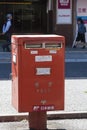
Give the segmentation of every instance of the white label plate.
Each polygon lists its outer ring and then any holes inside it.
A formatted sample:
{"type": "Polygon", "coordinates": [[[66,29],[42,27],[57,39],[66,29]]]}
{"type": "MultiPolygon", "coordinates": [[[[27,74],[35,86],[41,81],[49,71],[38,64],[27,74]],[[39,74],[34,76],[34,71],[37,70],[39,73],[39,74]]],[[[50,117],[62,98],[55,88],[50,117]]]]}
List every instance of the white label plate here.
{"type": "Polygon", "coordinates": [[[52,69],[50,68],[36,68],[36,75],[50,75],[51,74],[50,70],[52,69]]]}
{"type": "Polygon", "coordinates": [[[50,50],[49,53],[52,54],[56,54],[57,52],[57,50],[50,50]]]}
{"type": "Polygon", "coordinates": [[[45,56],[35,56],[35,62],[43,62],[52,61],[52,55],[49,55],[45,56]]]}
{"type": "Polygon", "coordinates": [[[17,55],[13,54],[13,62],[16,63],[16,56],[17,55]]]}
{"type": "Polygon", "coordinates": [[[38,51],[30,51],[31,54],[38,54],[38,51]]]}

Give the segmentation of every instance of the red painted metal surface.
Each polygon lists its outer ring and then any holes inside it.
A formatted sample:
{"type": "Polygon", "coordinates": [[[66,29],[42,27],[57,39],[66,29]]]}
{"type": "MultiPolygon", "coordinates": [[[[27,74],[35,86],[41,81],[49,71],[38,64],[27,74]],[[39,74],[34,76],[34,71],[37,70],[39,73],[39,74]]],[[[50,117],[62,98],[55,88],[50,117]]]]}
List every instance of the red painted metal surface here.
{"type": "Polygon", "coordinates": [[[20,112],[25,112],[44,111],[59,110],[63,110],[64,108],[64,55],[65,43],[65,39],[63,36],[55,35],[13,35],[12,38],[12,105],[20,112]]]}

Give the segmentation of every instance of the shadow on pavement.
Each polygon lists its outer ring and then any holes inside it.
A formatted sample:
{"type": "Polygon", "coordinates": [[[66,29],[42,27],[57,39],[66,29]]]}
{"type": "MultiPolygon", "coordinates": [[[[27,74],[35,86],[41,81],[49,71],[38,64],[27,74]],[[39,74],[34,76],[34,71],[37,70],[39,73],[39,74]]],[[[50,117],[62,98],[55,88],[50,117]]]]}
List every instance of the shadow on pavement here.
{"type": "Polygon", "coordinates": [[[0,80],[7,80],[11,77],[9,77],[11,72],[11,64],[9,63],[5,63],[7,64],[2,63],[1,65],[0,63],[0,80]]]}
{"type": "Polygon", "coordinates": [[[67,130],[65,129],[46,129],[49,130],[67,130]]]}

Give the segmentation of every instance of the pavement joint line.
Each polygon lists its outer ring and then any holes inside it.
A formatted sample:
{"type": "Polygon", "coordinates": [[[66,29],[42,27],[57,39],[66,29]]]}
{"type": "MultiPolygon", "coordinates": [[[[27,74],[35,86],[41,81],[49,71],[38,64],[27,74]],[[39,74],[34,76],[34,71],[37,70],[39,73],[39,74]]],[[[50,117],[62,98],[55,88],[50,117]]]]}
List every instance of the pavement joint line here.
{"type": "Polygon", "coordinates": [[[7,64],[12,62],[1,62],[0,64],[7,64]]]}
{"type": "Polygon", "coordinates": [[[69,51],[65,51],[65,53],[87,53],[87,50],[82,51],[78,50],[79,51],[71,50],[67,50],[69,51]]]}
{"type": "MultiPolygon", "coordinates": [[[[53,113],[49,114],[47,112],[47,120],[55,120],[68,119],[87,119],[87,111],[85,112],[69,112],[55,113],[51,114],[53,113]]],[[[0,122],[9,122],[20,121],[26,119],[27,120],[29,115],[27,114],[12,114],[14,115],[9,114],[11,115],[0,115],[0,122]]]]}
{"type": "Polygon", "coordinates": [[[73,58],[71,59],[65,59],[65,62],[87,62],[87,59],[82,59],[78,58],[78,59],[73,58]]]}
{"type": "MultiPolygon", "coordinates": [[[[67,63],[76,62],[87,62],[87,59],[83,59],[77,58],[79,59],[72,58],[74,59],[65,59],[66,64],[67,63]]],[[[0,60],[0,64],[6,63],[4,64],[8,63],[11,63],[10,59],[3,59],[5,60],[0,60]]]]}

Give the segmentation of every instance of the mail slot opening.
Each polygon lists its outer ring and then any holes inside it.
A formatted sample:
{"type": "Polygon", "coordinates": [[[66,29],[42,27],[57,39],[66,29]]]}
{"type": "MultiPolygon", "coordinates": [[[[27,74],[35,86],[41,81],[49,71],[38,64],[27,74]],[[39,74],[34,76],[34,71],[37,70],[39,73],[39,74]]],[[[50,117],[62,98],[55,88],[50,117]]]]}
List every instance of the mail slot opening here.
{"type": "Polygon", "coordinates": [[[25,43],[25,49],[36,48],[62,48],[62,43],[35,43],[37,44],[31,43],[25,43]]]}
{"type": "Polygon", "coordinates": [[[60,43],[46,43],[45,46],[45,48],[62,48],[62,44],[60,43]]]}
{"type": "Polygon", "coordinates": [[[36,48],[42,48],[42,43],[33,44],[35,43],[31,44],[27,43],[29,44],[25,43],[25,49],[36,48]]]}

